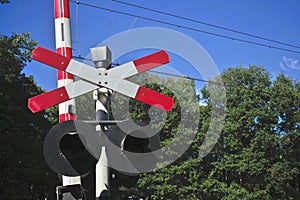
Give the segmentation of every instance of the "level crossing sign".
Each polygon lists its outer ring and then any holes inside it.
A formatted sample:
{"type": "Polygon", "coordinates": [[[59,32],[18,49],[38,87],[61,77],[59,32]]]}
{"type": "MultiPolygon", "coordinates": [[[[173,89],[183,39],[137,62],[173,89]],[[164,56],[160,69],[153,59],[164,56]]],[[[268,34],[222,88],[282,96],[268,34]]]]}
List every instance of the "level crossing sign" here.
{"type": "Polygon", "coordinates": [[[157,52],[110,69],[100,68],[97,69],[81,62],[66,57],[42,47],[37,47],[32,52],[32,59],[48,65],[59,70],[72,74],[82,79],[64,86],[28,99],[28,108],[34,113],[74,98],[89,92],[99,89],[99,87],[104,87],[120,93],[124,95],[158,108],[168,112],[172,109],[174,102],[172,98],[160,93],[154,91],[150,89],[136,84],[125,79],[132,76],[149,70],[169,62],[169,55],[163,50],[157,52]]]}

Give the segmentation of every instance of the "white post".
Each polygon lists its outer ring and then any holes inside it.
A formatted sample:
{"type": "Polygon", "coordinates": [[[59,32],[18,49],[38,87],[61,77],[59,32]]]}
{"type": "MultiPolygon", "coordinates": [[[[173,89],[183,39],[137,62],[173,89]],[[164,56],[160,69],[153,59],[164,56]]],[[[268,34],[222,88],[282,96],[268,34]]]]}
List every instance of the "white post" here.
{"type": "MultiPolygon", "coordinates": [[[[100,158],[96,166],[96,200],[105,200],[110,198],[109,183],[110,179],[109,174],[109,163],[107,157],[105,146],[101,146],[101,153],[100,158]]],[[[111,92],[107,88],[103,88],[103,87],[93,92],[94,93],[93,97],[96,102],[96,121],[105,120],[109,120],[109,97],[111,92]]],[[[92,59],[95,64],[96,68],[109,68],[111,64],[111,53],[107,46],[100,46],[102,47],[91,48],[90,51],[91,51],[92,59]]],[[[108,130],[107,126],[97,125],[95,130],[102,135],[102,140],[105,140],[104,132],[108,130]]]]}

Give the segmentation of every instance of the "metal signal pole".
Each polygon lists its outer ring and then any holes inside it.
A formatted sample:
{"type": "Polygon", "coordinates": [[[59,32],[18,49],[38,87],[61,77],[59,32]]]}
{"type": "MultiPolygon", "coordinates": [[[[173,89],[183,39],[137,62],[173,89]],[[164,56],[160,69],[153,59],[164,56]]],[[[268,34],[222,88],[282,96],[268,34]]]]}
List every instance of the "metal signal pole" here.
{"type": "MultiPolygon", "coordinates": [[[[95,190],[96,194],[96,200],[107,200],[110,198],[109,181],[110,181],[109,174],[109,164],[107,156],[106,151],[105,145],[101,145],[101,153],[100,158],[97,164],[95,169],[96,173],[96,186],[95,190]]],[[[101,87],[93,92],[93,99],[95,100],[96,116],[96,121],[101,121],[109,119],[109,108],[111,92],[108,88],[101,87]]],[[[97,69],[102,68],[109,69],[111,65],[112,56],[111,58],[111,52],[108,47],[104,46],[98,46],[100,47],[91,48],[90,50],[94,64],[97,69]]],[[[108,127],[104,125],[96,125],[96,131],[101,135],[101,141],[105,141],[104,133],[108,131],[108,127]]]]}
{"type": "MultiPolygon", "coordinates": [[[[72,58],[71,34],[70,23],[69,0],[54,0],[54,5],[55,27],[56,51],[58,53],[68,58],[72,58]]],[[[75,120],[75,103],[74,99],[65,102],[59,104],[59,122],[63,122],[69,120],[75,120]]],[[[72,74],[67,73],[63,71],[57,70],[57,78],[58,88],[74,82],[72,74]]],[[[63,186],[74,185],[80,185],[81,181],[80,176],[72,177],[62,176],[62,182],[63,186]]]]}

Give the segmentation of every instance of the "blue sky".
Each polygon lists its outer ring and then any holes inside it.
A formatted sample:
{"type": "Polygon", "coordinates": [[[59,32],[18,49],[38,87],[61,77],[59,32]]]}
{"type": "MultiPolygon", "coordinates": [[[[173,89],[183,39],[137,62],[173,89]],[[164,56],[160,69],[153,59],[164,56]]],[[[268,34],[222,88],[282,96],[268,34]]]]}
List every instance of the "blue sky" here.
{"type": "MultiPolygon", "coordinates": [[[[300,54],[263,47],[231,40],[180,28],[148,21],[138,18],[92,8],[70,3],[72,38],[74,51],[72,55],[80,55],[85,58],[89,53],[89,48],[94,47],[104,40],[117,33],[131,29],[145,27],[161,27],[175,30],[187,35],[202,45],[214,61],[221,72],[228,67],[247,66],[253,64],[266,67],[271,74],[275,76],[282,71],[289,76],[299,80],[300,74],[300,54]]],[[[300,0],[266,0],[262,1],[256,0],[230,0],[226,1],[216,0],[205,1],[199,0],[166,0],[162,1],[154,0],[127,0],[126,2],[166,12],[239,31],[291,44],[300,46],[300,11],[300,0]]],[[[55,51],[53,0],[11,0],[10,4],[0,6],[0,15],[1,19],[0,30],[2,34],[10,35],[14,31],[18,33],[25,32],[30,32],[34,40],[38,41],[41,46],[55,51]]],[[[91,4],[143,16],[191,27],[232,37],[289,49],[295,51],[300,51],[299,49],[276,44],[199,24],[194,23],[131,7],[108,0],[80,0],[80,2],[91,4]]],[[[56,88],[56,70],[33,60],[24,70],[27,75],[32,74],[39,86],[47,90],[56,88]]],[[[181,70],[180,74],[201,78],[187,67],[181,70]]],[[[179,59],[175,59],[169,66],[179,69],[185,63],[179,59]]],[[[136,57],[131,53],[132,58],[125,57],[118,60],[120,64],[136,57]]]]}

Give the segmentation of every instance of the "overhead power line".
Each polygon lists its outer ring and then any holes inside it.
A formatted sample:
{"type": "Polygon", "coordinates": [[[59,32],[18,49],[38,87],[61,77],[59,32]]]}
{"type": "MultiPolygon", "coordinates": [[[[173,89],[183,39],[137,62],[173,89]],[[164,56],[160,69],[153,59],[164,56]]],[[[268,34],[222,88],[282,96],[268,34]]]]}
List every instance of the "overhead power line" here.
{"type": "Polygon", "coordinates": [[[274,46],[266,44],[238,38],[228,36],[217,33],[205,31],[203,30],[187,26],[177,24],[169,22],[143,16],[129,13],[112,9],[107,8],[95,5],[89,4],[71,0],[70,2],[81,5],[93,8],[107,11],[112,12],[119,13],[117,14],[125,15],[142,19],[158,23],[175,27],[193,31],[202,33],[219,37],[232,40],[259,46],[275,49],[290,52],[300,54],[300,52],[298,51],[293,50],[276,46],[274,46]]]}
{"type": "Polygon", "coordinates": [[[83,58],[80,54],[75,56],[74,55],[71,57],[82,60],[92,61],[92,59],[87,58],[83,58]]]}
{"type": "MultiPolygon", "coordinates": [[[[201,82],[205,82],[218,83],[216,82],[210,81],[198,78],[192,77],[185,75],[179,75],[171,73],[164,72],[160,71],[158,71],[151,69],[153,70],[149,70],[149,72],[159,74],[165,75],[178,78],[183,78],[191,80],[193,80],[201,82]]],[[[118,63],[112,63],[112,65],[116,67],[121,65],[118,63]]],[[[220,84],[219,82],[218,84],[220,84]]]]}
{"type": "Polygon", "coordinates": [[[164,72],[153,70],[149,70],[149,72],[159,74],[165,75],[178,78],[182,78],[195,81],[202,82],[210,83],[215,84],[221,85],[222,83],[217,82],[213,81],[206,80],[198,78],[192,77],[185,75],[179,75],[170,73],[164,72]]]}
{"type": "Polygon", "coordinates": [[[244,32],[236,30],[213,24],[205,22],[190,18],[185,17],[162,11],[153,9],[138,5],[129,3],[123,1],[117,0],[111,0],[113,1],[117,3],[118,3],[145,10],[161,14],[177,18],[193,22],[204,25],[220,29],[231,32],[247,36],[275,43],[291,47],[296,48],[300,48],[300,46],[295,45],[275,40],[260,36],[244,32]]]}
{"type": "MultiPolygon", "coordinates": [[[[194,81],[210,83],[215,84],[222,84],[217,82],[216,82],[202,79],[188,76],[186,75],[179,75],[171,73],[164,72],[160,71],[153,70],[149,70],[149,72],[159,74],[165,75],[178,78],[184,78],[190,80],[194,80],[194,81]]],[[[84,58],[80,56],[82,55],[74,55],[71,57],[82,60],[92,61],[92,59],[88,58],[84,58]]],[[[121,64],[116,63],[112,63],[112,65],[116,67],[120,65],[121,64]]]]}

